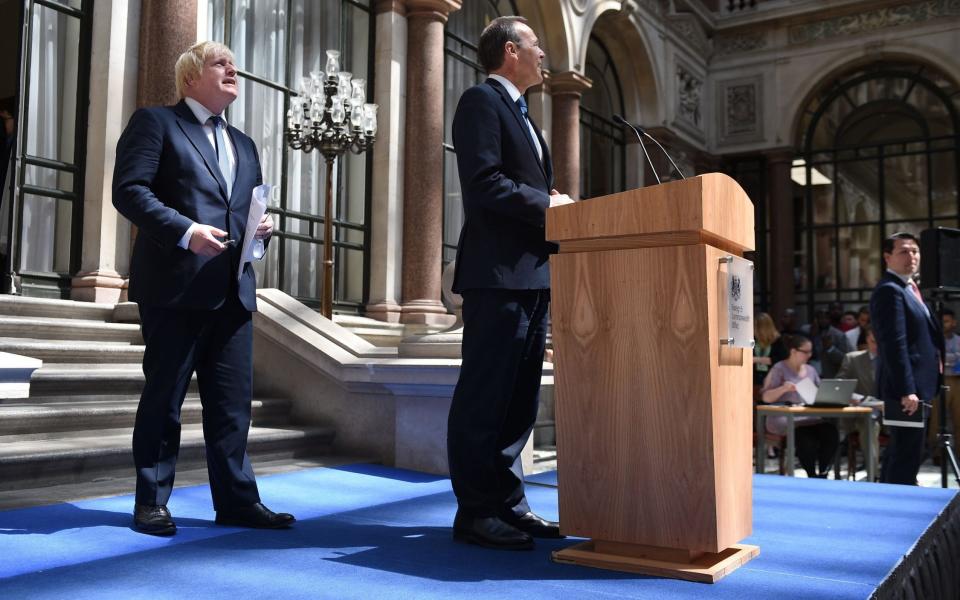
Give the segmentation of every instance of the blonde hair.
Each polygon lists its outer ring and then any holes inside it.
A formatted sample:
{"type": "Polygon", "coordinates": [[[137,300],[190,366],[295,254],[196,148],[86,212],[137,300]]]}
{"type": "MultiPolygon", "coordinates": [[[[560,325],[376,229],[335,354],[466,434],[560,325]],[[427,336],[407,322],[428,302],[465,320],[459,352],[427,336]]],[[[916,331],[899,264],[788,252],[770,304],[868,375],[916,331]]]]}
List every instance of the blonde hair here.
{"type": "Polygon", "coordinates": [[[196,43],[179,57],[175,65],[175,77],[177,94],[180,99],[184,98],[187,87],[187,80],[196,79],[200,77],[205,63],[209,58],[217,56],[227,56],[233,62],[234,56],[231,50],[222,43],[210,41],[196,43]]]}
{"type": "Polygon", "coordinates": [[[755,340],[760,347],[769,347],[780,335],[771,316],[767,313],[760,313],[755,317],[754,324],[755,340]]]}

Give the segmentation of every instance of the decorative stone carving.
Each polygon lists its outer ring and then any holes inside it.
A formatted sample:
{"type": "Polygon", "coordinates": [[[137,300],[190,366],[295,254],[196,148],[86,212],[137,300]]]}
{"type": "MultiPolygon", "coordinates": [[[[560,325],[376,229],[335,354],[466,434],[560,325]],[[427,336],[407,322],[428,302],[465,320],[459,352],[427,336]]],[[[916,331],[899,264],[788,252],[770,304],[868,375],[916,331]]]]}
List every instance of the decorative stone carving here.
{"type": "Polygon", "coordinates": [[[691,73],[684,67],[678,65],[677,70],[677,114],[679,119],[693,125],[697,130],[701,130],[701,101],[703,81],[691,73]]]}
{"type": "Polygon", "coordinates": [[[960,0],[928,0],[904,5],[873,9],[858,14],[835,17],[792,26],[788,30],[788,43],[792,45],[804,44],[831,38],[872,32],[882,29],[960,15],[960,0]]]}
{"type": "Polygon", "coordinates": [[[752,77],[723,81],[718,83],[716,92],[718,101],[718,144],[723,145],[763,140],[762,119],[762,75],[757,75],[752,77]]]}
{"type": "Polygon", "coordinates": [[[700,51],[705,53],[709,52],[710,44],[705,32],[695,16],[690,14],[677,14],[669,16],[666,22],[668,26],[682,38],[687,41],[695,48],[700,51]]]}
{"type": "Polygon", "coordinates": [[[580,15],[584,14],[587,8],[587,4],[588,4],[587,0],[571,0],[571,4],[575,12],[580,15]]]}
{"type": "Polygon", "coordinates": [[[645,9],[646,11],[655,15],[661,15],[667,12],[667,2],[664,0],[632,0],[630,6],[636,6],[645,9]]]}
{"type": "Polygon", "coordinates": [[[743,33],[717,35],[714,39],[714,53],[719,56],[748,52],[765,48],[768,44],[766,32],[745,32],[743,33]]]}

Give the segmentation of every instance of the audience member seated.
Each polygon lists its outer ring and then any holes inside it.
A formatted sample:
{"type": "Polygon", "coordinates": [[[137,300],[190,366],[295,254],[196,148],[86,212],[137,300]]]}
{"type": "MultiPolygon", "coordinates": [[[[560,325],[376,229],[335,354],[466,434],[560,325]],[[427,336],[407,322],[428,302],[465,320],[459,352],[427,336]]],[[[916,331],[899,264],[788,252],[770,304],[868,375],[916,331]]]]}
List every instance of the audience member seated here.
{"type": "Polygon", "coordinates": [[[816,368],[821,378],[834,378],[848,350],[846,337],[842,332],[831,324],[829,311],[821,309],[816,311],[813,323],[804,327],[803,333],[807,334],[812,342],[813,352],[811,362],[816,368]]]}
{"type": "MultiPolygon", "coordinates": [[[[812,352],[812,341],[802,335],[786,336],[784,341],[789,353],[786,359],[773,365],[764,383],[762,390],[762,402],[769,404],[804,404],[796,389],[796,384],[806,378],[819,387],[820,379],[815,369],[807,364],[812,352]]],[[[795,418],[795,441],[797,457],[809,477],[827,478],[838,447],[839,438],[836,426],[819,418],[799,416],[795,418]]],[[[785,435],[787,426],[787,416],[778,416],[767,417],[766,427],[769,432],[780,435],[785,435]]]]}
{"type": "Polygon", "coordinates": [[[869,306],[865,305],[860,308],[856,316],[857,323],[857,327],[845,332],[847,340],[847,346],[850,351],[857,350],[866,350],[866,333],[869,328],[870,322],[869,306]]]}
{"type": "MultiPolygon", "coordinates": [[[[866,335],[866,350],[860,350],[851,352],[846,355],[836,378],[841,379],[853,379],[857,381],[852,404],[857,405],[862,403],[873,404],[879,404],[876,388],[875,364],[877,356],[877,344],[873,331],[868,328],[866,335]]],[[[842,426],[848,434],[848,443],[850,432],[856,432],[858,441],[868,440],[869,432],[860,419],[843,421],[842,426]]],[[[869,439],[874,458],[879,456],[879,443],[878,438],[869,439]]],[[[855,464],[850,466],[855,469],[855,464]]]]}
{"type": "Polygon", "coordinates": [[[771,316],[766,313],[759,313],[754,320],[755,332],[755,345],[753,350],[754,384],[758,389],[763,386],[764,381],[772,365],[788,357],[788,352],[781,336],[775,325],[771,316]]]}

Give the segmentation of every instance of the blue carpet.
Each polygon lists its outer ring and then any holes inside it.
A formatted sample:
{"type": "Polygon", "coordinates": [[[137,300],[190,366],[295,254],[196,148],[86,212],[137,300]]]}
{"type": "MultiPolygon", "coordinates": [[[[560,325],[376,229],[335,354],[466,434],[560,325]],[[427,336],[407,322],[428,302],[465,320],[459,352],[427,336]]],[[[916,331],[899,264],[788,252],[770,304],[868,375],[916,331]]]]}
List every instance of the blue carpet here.
{"type": "MultiPolygon", "coordinates": [[[[269,598],[504,598],[866,598],[954,496],[955,491],[759,475],[754,477],[754,534],[744,542],[760,545],[761,555],[714,586],[553,564],[548,553],[571,544],[573,540],[539,541],[534,552],[494,552],[452,542],[449,528],[456,507],[448,480],[369,464],[340,468],[318,469],[260,478],[261,495],[270,507],[295,513],[300,521],[289,531],[252,531],[213,525],[207,486],[177,489],[170,504],[181,531],[169,539],[139,535],[130,529],[131,496],[0,512],[0,598],[269,598]]],[[[535,510],[548,517],[558,516],[554,473],[533,476],[527,493],[535,510]]]]}

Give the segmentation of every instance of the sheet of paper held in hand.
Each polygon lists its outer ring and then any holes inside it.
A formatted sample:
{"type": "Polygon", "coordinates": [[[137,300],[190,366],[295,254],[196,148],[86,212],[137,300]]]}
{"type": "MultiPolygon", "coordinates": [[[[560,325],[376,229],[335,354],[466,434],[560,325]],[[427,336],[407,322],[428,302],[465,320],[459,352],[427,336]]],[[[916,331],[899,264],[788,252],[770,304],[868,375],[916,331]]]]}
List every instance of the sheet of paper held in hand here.
{"type": "Polygon", "coordinates": [[[810,378],[804,378],[795,384],[797,393],[799,394],[806,405],[813,405],[817,394],[817,388],[810,378]]]}
{"type": "Polygon", "coordinates": [[[263,241],[255,238],[256,231],[262,218],[266,211],[267,204],[273,187],[271,184],[262,184],[253,189],[246,227],[238,272],[238,283],[241,278],[246,264],[264,258],[265,248],[263,241]]]}

